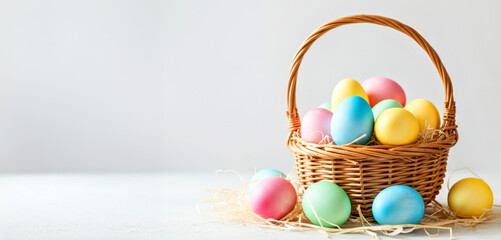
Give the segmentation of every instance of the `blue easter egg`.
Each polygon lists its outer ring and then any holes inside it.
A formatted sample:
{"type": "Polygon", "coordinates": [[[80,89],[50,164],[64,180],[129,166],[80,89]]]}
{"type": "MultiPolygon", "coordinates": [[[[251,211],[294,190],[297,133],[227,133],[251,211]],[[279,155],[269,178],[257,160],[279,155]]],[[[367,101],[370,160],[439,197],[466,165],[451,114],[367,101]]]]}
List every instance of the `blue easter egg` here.
{"type": "Polygon", "coordinates": [[[373,133],[374,123],[374,118],[372,110],[368,102],[360,96],[350,96],[342,101],[338,106],[333,114],[331,121],[331,135],[334,141],[337,145],[348,144],[358,139],[358,140],[352,144],[358,144],[362,145],[367,143],[370,139],[373,133]],[[364,135],[365,133],[365,137],[359,138],[364,135]]]}
{"type": "Polygon", "coordinates": [[[251,182],[253,182],[254,183],[250,183],[248,189],[251,190],[252,190],[257,183],[262,180],[267,178],[274,177],[279,177],[286,178],[286,175],[280,171],[275,169],[269,168],[267,169],[263,169],[259,171],[252,177],[251,182]]]}
{"type": "Polygon", "coordinates": [[[402,185],[396,185],[387,188],[380,192],[373,201],[372,208],[372,212],[375,219],[380,225],[390,225],[413,224],[419,224],[424,214],[425,207],[424,202],[420,194],[416,190],[411,187],[402,185]]]}

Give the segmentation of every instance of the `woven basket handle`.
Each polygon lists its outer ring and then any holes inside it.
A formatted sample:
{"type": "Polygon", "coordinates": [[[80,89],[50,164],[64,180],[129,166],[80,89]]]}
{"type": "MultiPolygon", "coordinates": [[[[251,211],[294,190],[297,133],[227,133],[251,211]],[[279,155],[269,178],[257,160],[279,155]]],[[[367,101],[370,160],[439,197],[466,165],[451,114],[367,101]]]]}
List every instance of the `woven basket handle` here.
{"type": "Polygon", "coordinates": [[[288,87],[288,93],[287,97],[288,107],[287,114],[289,122],[289,140],[292,135],[292,133],[300,129],[300,122],[296,105],[296,86],[298,70],[304,56],[308,50],[317,39],[330,30],[343,25],[358,23],[371,23],[393,28],[407,35],[416,41],[430,57],[440,76],[444,85],[445,91],[445,103],[442,127],[446,135],[452,134],[458,137],[456,129],[455,118],[455,104],[453,96],[453,88],[448,74],[439,57],[433,48],[429,44],[420,34],[410,27],[393,19],[375,15],[353,15],[334,20],[325,24],[314,31],[302,44],[294,56],[289,74],[288,87]]]}

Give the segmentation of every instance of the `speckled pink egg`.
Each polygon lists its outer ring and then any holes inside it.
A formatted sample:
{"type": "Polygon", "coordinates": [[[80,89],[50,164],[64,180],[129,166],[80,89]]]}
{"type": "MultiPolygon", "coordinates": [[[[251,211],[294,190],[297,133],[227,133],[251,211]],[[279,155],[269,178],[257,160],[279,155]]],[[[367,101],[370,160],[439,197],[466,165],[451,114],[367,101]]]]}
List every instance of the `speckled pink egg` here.
{"type": "Polygon", "coordinates": [[[297,194],[292,184],[286,179],[279,177],[271,177],[260,181],[254,188],[251,194],[250,201],[252,209],[258,215],[266,219],[270,218],[280,220],[294,209],[297,199],[297,194]]]}
{"type": "Polygon", "coordinates": [[[368,96],[371,108],[373,107],[378,103],[383,100],[389,99],[393,99],[400,103],[403,106],[405,106],[406,100],[406,96],[404,91],[400,85],[394,81],[390,79],[382,77],[372,77],[367,79],[361,84],[368,96]]]}
{"type": "Polygon", "coordinates": [[[333,114],[329,110],[322,108],[313,108],[306,113],[301,122],[301,137],[308,142],[313,143],[320,144],[318,143],[327,144],[332,142],[330,127],[331,119],[333,114]]]}

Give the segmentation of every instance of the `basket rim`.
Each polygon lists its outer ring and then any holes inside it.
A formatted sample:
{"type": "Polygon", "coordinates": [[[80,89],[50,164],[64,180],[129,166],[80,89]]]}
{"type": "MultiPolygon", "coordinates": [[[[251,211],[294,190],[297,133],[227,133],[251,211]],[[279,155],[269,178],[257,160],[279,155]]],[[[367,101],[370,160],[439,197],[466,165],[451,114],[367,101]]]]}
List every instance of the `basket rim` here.
{"type": "Polygon", "coordinates": [[[367,162],[379,161],[384,162],[393,161],[414,162],[426,156],[430,156],[442,154],[449,151],[451,147],[455,145],[456,141],[454,135],[442,135],[435,139],[412,144],[402,145],[358,145],[354,144],[350,145],[321,144],[310,143],[298,136],[290,137],[287,143],[288,148],[294,153],[297,162],[300,156],[306,156],[305,161],[319,162],[326,161],[333,163],[340,160],[355,165],[361,165],[367,162]]]}
{"type": "Polygon", "coordinates": [[[319,144],[308,142],[304,139],[297,135],[290,137],[289,141],[298,143],[305,146],[317,148],[324,148],[344,150],[351,149],[376,149],[393,151],[397,151],[401,149],[412,148],[426,148],[430,145],[436,145],[436,143],[449,143],[453,146],[456,142],[455,138],[452,136],[447,137],[445,134],[436,138],[424,141],[414,143],[410,144],[400,145],[390,145],[380,144],[370,145],[348,144],[338,145],[330,143],[326,144],[319,144]]]}

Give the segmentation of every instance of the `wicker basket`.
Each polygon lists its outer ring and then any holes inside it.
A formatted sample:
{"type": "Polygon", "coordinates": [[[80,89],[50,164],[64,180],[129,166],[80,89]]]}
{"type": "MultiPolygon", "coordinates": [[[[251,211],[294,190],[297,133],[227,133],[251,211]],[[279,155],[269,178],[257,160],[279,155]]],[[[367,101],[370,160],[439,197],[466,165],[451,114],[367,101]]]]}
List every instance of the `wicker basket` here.
{"type": "Polygon", "coordinates": [[[445,175],[446,165],[449,149],[454,146],[458,139],[457,127],[455,121],[455,105],[452,86],[449,76],[440,59],[434,50],[425,39],[412,28],[395,20],[384,17],[371,15],[354,15],[341,18],[327,23],[316,30],[304,41],[293,59],[289,75],[288,88],[288,109],[287,113],[289,128],[287,144],[295,156],[296,170],[299,183],[305,188],[318,181],[326,180],[334,182],[346,191],[350,198],[352,205],[352,215],[358,215],[356,206],[360,205],[362,212],[368,219],[373,220],[371,207],[374,198],[382,189],[394,185],[405,185],[413,187],[421,194],[426,204],[430,203],[439,192],[445,175]],[[340,26],[355,23],[371,23],[393,28],[407,35],[416,41],[427,53],[436,67],[445,87],[445,107],[441,129],[443,133],[436,139],[419,143],[401,146],[379,145],[321,145],[309,143],[303,140],[300,135],[300,121],[296,105],[296,85],[298,69],[306,52],[318,38],[330,30],[340,26]]]}

